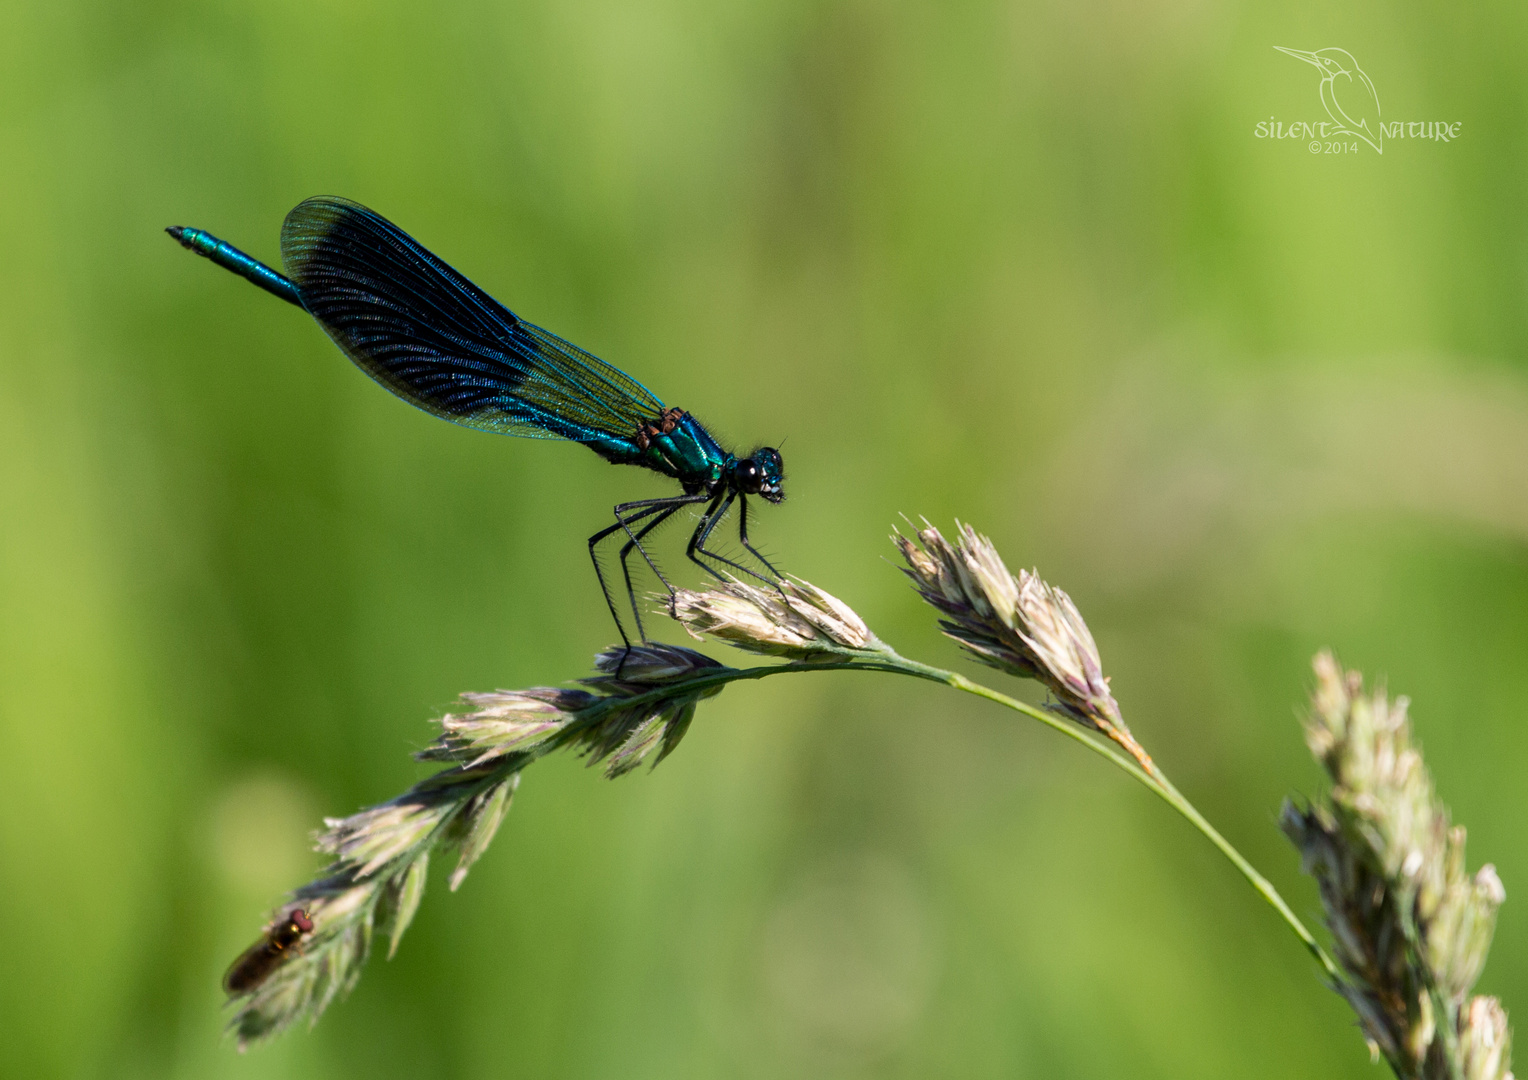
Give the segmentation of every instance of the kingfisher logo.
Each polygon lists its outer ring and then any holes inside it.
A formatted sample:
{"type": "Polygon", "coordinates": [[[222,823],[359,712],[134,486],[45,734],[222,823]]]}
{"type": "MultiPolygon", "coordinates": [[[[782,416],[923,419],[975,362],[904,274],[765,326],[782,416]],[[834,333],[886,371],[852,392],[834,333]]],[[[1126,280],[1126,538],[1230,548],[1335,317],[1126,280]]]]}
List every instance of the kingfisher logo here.
{"type": "Polygon", "coordinates": [[[1257,138],[1307,140],[1310,153],[1357,153],[1363,144],[1382,155],[1386,140],[1417,139],[1446,142],[1459,138],[1462,121],[1384,121],[1377,92],[1372,80],[1350,53],[1338,47],[1307,51],[1275,46],[1276,50],[1313,66],[1319,74],[1318,95],[1328,119],[1324,121],[1283,121],[1273,116],[1257,124],[1254,132],[1257,138]]]}

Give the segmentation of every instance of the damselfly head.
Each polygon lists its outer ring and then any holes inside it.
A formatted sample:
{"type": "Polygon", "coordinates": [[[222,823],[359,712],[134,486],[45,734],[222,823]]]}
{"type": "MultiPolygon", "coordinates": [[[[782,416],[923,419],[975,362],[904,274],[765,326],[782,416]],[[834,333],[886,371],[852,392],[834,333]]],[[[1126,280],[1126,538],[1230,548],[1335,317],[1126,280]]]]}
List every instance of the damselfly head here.
{"type": "Polygon", "coordinates": [[[784,498],[782,486],[784,477],[782,457],[776,448],[764,447],[753,452],[750,457],[740,460],[734,465],[733,476],[736,489],[743,494],[758,494],[771,503],[780,503],[784,498]]]}

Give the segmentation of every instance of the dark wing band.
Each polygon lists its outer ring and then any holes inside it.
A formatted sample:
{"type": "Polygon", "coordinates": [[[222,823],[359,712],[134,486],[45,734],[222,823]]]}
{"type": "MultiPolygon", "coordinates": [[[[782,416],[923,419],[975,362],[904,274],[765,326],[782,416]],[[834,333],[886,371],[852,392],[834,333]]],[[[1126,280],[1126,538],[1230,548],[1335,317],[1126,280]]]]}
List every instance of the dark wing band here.
{"type": "Polygon", "coordinates": [[[642,422],[662,414],[663,404],[637,381],[557,336],[525,322],[382,217],[355,202],[323,196],[303,201],[286,217],[280,245],[287,274],[297,283],[304,305],[342,350],[364,371],[401,398],[440,417],[478,429],[512,435],[594,442],[632,438],[642,422]]]}

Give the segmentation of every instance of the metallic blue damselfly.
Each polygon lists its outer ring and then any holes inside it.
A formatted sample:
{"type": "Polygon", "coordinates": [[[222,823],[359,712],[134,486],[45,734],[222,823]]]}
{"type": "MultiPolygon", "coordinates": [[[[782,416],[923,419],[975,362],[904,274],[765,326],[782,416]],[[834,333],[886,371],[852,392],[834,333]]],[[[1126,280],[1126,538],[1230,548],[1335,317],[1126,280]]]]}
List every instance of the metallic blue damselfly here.
{"type": "Polygon", "coordinates": [[[310,314],[360,369],[405,401],[442,418],[482,431],[535,438],[563,439],[584,444],[612,463],[639,466],[678,480],[682,494],[622,503],[613,508],[615,523],[590,537],[588,543],[602,592],[624,642],[631,644],[598,557],[598,544],[618,532],[625,536],[619,560],[638,636],[647,640],[627,558],[636,550],[672,596],[674,589],[642,544],[646,536],[684,507],[704,507],[686,548],[687,557],[717,578],[724,568],[769,582],[779,581],[778,571],[749,543],[748,496],[782,502],[783,463],[778,449],[763,446],[742,457],[724,449],[690,413],[667,406],[633,378],[564,340],[518,317],[380,215],[345,198],[319,197],[303,201],[286,216],[280,239],[286,276],[202,230],[177,225],[166,230],[184,246],[310,314]],[[707,539],[736,502],[740,542],[764,573],[707,549],[707,539]]]}

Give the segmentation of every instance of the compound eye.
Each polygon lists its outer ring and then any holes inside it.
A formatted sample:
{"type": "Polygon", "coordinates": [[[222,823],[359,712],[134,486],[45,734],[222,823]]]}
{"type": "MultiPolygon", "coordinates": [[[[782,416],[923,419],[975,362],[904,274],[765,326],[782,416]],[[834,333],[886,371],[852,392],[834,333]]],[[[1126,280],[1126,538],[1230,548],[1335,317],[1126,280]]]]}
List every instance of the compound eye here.
{"type": "Polygon", "coordinates": [[[749,494],[757,493],[760,487],[761,477],[761,471],[755,462],[751,459],[746,459],[738,464],[735,470],[736,483],[742,492],[749,494]]]}

